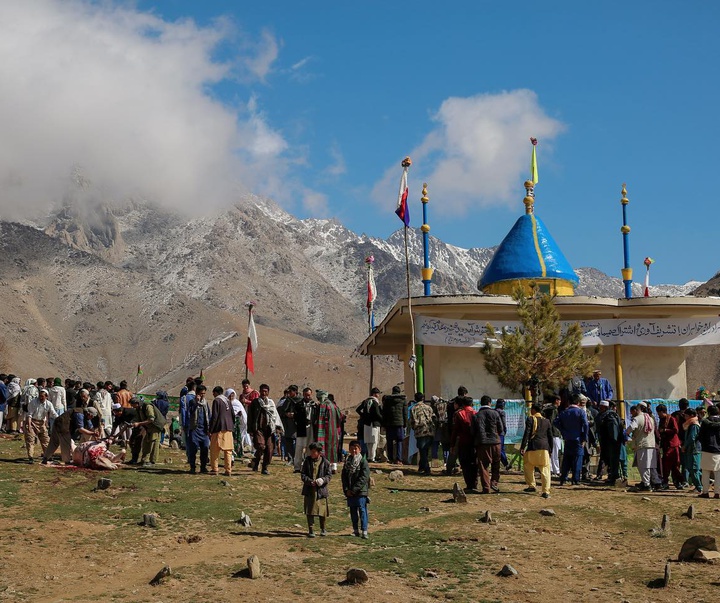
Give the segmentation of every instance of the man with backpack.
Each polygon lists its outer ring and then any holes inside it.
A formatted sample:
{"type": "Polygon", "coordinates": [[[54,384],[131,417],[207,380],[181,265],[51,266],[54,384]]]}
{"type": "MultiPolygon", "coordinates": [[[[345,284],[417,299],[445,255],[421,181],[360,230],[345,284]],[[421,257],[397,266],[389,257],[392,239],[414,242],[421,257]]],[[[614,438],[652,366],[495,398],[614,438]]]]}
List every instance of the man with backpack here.
{"type": "Polygon", "coordinates": [[[137,421],[133,423],[133,427],[142,427],[145,432],[142,443],[140,463],[143,466],[150,466],[156,464],[158,457],[160,434],[164,428],[166,421],[161,412],[152,403],[144,401],[137,396],[133,396],[130,400],[130,404],[137,412],[137,421]]]}

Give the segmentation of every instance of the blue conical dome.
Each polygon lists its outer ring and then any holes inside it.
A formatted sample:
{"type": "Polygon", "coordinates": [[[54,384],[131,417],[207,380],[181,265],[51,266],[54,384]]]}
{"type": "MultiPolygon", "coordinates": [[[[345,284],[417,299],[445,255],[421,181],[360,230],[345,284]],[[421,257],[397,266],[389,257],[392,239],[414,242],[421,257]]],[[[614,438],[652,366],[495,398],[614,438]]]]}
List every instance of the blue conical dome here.
{"type": "Polygon", "coordinates": [[[540,284],[551,283],[556,286],[551,288],[553,293],[572,295],[573,287],[580,281],[571,266],[541,220],[532,212],[521,216],[499,246],[490,262],[487,266],[478,284],[479,289],[488,293],[507,293],[504,287],[500,288],[491,286],[505,281],[534,280],[540,284]]]}

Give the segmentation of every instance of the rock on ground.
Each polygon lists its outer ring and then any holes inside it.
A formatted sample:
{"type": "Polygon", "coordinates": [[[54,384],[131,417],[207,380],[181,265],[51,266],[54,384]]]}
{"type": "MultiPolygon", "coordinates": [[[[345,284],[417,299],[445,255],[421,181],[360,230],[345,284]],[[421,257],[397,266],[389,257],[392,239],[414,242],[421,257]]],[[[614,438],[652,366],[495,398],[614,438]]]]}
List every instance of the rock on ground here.
{"type": "Polygon", "coordinates": [[[697,550],[702,549],[708,551],[716,551],[718,550],[715,538],[711,536],[700,535],[689,538],[684,542],[678,555],[678,561],[682,562],[687,561],[692,561],[697,550]]]}
{"type": "Polygon", "coordinates": [[[259,558],[255,555],[251,555],[247,560],[247,565],[250,579],[257,579],[262,577],[262,572],[259,558]]]}
{"type": "Polygon", "coordinates": [[[347,571],[346,578],[346,582],[349,584],[362,584],[366,583],[369,579],[367,572],[361,568],[351,568],[347,571]]]}
{"type": "Polygon", "coordinates": [[[460,486],[458,482],[455,482],[453,488],[453,498],[456,503],[467,503],[467,497],[464,491],[460,486]]]}
{"type": "Polygon", "coordinates": [[[169,566],[165,566],[160,570],[150,582],[150,585],[155,586],[161,584],[163,580],[171,574],[171,569],[169,566]]]}
{"type": "Polygon", "coordinates": [[[711,550],[697,549],[693,556],[693,560],[703,562],[712,562],[714,563],[720,561],[720,552],[711,550]]]}
{"type": "Polygon", "coordinates": [[[400,470],[394,470],[389,473],[389,478],[391,481],[395,481],[400,480],[404,478],[404,473],[400,470]]]}
{"type": "Polygon", "coordinates": [[[518,575],[518,571],[513,567],[509,564],[505,564],[498,573],[499,576],[507,577],[516,576],[518,575]]]}

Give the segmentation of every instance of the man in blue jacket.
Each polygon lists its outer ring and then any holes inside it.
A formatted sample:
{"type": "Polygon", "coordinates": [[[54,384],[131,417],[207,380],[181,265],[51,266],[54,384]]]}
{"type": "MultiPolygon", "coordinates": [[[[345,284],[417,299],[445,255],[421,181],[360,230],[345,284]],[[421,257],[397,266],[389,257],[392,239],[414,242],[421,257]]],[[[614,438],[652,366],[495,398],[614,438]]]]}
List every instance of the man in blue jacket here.
{"type": "Polygon", "coordinates": [[[564,453],[562,461],[560,480],[560,485],[563,486],[572,468],[572,485],[578,485],[581,477],[583,456],[583,446],[588,439],[589,425],[586,413],[578,404],[583,399],[587,401],[586,397],[581,394],[574,394],[570,406],[559,414],[554,421],[554,425],[560,430],[564,441],[564,453]]]}
{"type": "Polygon", "coordinates": [[[596,408],[602,400],[612,400],[614,394],[613,389],[608,379],[602,377],[602,372],[598,369],[593,372],[592,377],[585,381],[586,393],[596,408]]]}

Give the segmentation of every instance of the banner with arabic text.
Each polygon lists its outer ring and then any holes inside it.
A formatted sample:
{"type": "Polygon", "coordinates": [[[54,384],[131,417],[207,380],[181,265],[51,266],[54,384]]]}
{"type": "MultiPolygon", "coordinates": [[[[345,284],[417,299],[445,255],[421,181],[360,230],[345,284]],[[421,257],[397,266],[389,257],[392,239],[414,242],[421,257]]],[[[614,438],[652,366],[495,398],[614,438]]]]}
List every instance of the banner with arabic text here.
{"type": "MultiPolygon", "coordinates": [[[[698,346],[705,345],[720,345],[720,318],[665,319],[611,319],[576,321],[580,326],[583,334],[582,347],[592,347],[598,344],[607,345],[621,344],[626,345],[660,347],[698,346]]],[[[462,347],[483,347],[487,332],[487,321],[478,321],[436,318],[428,316],[419,315],[415,317],[416,343],[424,345],[462,347]]],[[[509,332],[513,332],[522,326],[519,321],[490,322],[498,334],[505,328],[509,332]]],[[[570,321],[561,322],[563,332],[574,322],[570,321]]]]}

